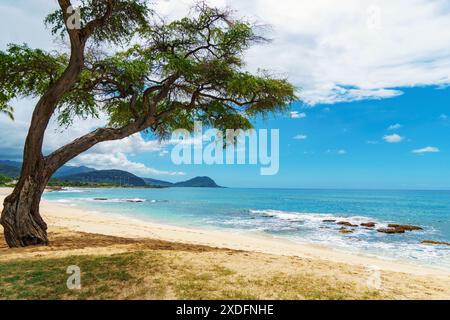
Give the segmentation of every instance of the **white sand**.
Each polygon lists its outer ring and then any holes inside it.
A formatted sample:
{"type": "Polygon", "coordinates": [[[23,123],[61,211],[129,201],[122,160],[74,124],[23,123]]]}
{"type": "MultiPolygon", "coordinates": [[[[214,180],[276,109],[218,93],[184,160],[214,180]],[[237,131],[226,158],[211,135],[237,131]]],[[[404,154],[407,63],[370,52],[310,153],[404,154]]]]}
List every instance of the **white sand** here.
{"type": "MultiPolygon", "coordinates": [[[[55,227],[61,227],[76,231],[132,238],[149,238],[191,244],[207,245],[207,246],[265,253],[276,255],[291,256],[335,262],[367,268],[376,268],[382,271],[392,271],[424,276],[429,275],[450,277],[450,271],[429,267],[418,266],[402,262],[386,260],[348,253],[313,245],[302,245],[285,240],[263,235],[245,234],[241,233],[188,228],[152,223],[111,214],[87,211],[74,207],[57,203],[42,201],[41,206],[41,213],[51,229],[55,227]]],[[[10,193],[12,189],[0,188],[0,200],[2,204],[4,197],[10,193]]]]}

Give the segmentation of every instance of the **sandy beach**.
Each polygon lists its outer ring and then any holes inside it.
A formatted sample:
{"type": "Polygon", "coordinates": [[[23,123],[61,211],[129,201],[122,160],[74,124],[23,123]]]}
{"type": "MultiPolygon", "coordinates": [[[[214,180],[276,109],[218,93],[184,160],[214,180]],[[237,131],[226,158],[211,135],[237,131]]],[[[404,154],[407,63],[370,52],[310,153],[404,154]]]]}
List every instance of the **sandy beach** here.
{"type": "MultiPolygon", "coordinates": [[[[75,239],[81,234],[99,235],[132,240],[137,243],[148,240],[175,243],[191,246],[204,246],[218,250],[215,259],[221,260],[220,256],[225,249],[239,252],[239,258],[229,257],[223,260],[229,267],[250,272],[266,272],[278,270],[288,272],[306,272],[314,278],[322,278],[332,282],[352,283],[362,290],[376,290],[381,294],[380,298],[399,299],[450,299],[450,271],[429,267],[347,253],[328,248],[311,245],[301,245],[285,240],[263,235],[185,228],[147,222],[109,214],[105,212],[87,212],[75,207],[42,201],[41,206],[41,213],[49,226],[50,240],[52,242],[52,234],[58,237],[73,235],[75,239]],[[369,282],[375,271],[381,278],[381,287],[371,288],[369,282]],[[273,260],[272,264],[257,264],[261,260],[273,260]],[[308,270],[292,269],[296,264],[308,270]]],[[[86,254],[110,254],[128,251],[127,247],[114,246],[114,240],[102,249],[95,245],[72,249],[59,252],[43,248],[7,249],[2,238],[0,263],[23,259],[86,254]]],[[[4,197],[12,191],[3,187],[0,191],[0,200],[3,204],[4,197]]]]}

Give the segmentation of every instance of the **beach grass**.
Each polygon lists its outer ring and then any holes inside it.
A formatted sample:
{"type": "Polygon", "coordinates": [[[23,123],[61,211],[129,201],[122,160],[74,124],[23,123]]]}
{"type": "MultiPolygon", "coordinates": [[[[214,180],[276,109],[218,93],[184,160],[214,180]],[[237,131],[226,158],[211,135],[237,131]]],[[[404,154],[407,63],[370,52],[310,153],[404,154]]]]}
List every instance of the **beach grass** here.
{"type": "Polygon", "coordinates": [[[236,299],[333,299],[450,299],[450,281],[449,272],[400,264],[385,263],[377,259],[368,259],[358,256],[336,254],[332,251],[302,246],[293,248],[290,244],[259,237],[255,238],[201,231],[192,229],[178,229],[168,226],[146,224],[102,215],[97,216],[75,209],[43,203],[43,209],[50,226],[49,233],[50,245],[11,249],[7,246],[0,226],[0,300],[13,299],[236,299]],[[68,279],[67,268],[75,265],[81,269],[81,290],[69,290],[66,284],[68,279]],[[372,265],[379,266],[381,287],[374,289],[368,282],[373,272],[372,265]]]}
{"type": "MultiPolygon", "coordinates": [[[[50,233],[51,245],[47,247],[35,247],[19,249],[9,249],[4,246],[0,247],[0,299],[195,299],[380,299],[386,297],[385,293],[370,290],[358,281],[336,279],[333,273],[323,272],[331,269],[325,265],[318,266],[303,259],[291,257],[279,257],[258,253],[223,249],[146,239],[139,240],[76,232],[63,229],[50,233]],[[68,278],[67,267],[77,265],[81,271],[81,290],[68,290],[66,283],[68,278]]],[[[360,273],[361,279],[364,280],[364,274],[360,273]]]]}
{"type": "Polygon", "coordinates": [[[5,299],[187,299],[342,299],[373,299],[382,297],[378,292],[358,290],[356,285],[319,278],[300,270],[295,274],[278,271],[271,271],[261,274],[254,274],[247,272],[240,272],[225,266],[227,254],[217,252],[215,261],[211,261],[211,254],[180,251],[143,250],[106,256],[86,255],[57,258],[37,258],[5,262],[0,263],[0,298],[5,299]],[[69,290],[66,285],[67,277],[66,270],[71,264],[81,267],[81,290],[69,290]]]}

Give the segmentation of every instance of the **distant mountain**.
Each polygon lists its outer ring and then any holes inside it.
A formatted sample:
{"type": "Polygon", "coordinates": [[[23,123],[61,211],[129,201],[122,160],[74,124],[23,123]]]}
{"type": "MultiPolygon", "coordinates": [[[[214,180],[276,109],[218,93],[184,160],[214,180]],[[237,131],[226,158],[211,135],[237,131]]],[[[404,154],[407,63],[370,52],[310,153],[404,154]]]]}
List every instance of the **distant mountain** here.
{"type": "Polygon", "coordinates": [[[186,181],[173,184],[173,187],[189,187],[208,188],[222,188],[216,184],[215,181],[208,177],[197,177],[186,181]]]}
{"type": "Polygon", "coordinates": [[[18,168],[18,167],[0,163],[0,175],[1,175],[12,178],[18,177],[20,174],[20,168],[18,168]]]}
{"type": "Polygon", "coordinates": [[[55,178],[57,178],[65,176],[80,174],[82,174],[96,171],[96,169],[91,168],[83,166],[78,167],[72,166],[63,166],[52,176],[55,178]]]}
{"type": "MultiPolygon", "coordinates": [[[[149,178],[141,178],[128,172],[120,170],[95,170],[95,169],[83,166],[78,167],[74,166],[63,166],[54,174],[52,178],[64,181],[73,182],[86,182],[102,184],[112,184],[126,186],[137,186],[141,187],[145,186],[154,187],[174,187],[221,188],[215,182],[215,181],[208,177],[197,177],[186,181],[175,183],[149,178]]],[[[19,176],[22,164],[21,162],[6,160],[0,160],[0,174],[9,177],[14,178],[19,176]]]]}
{"type": "Polygon", "coordinates": [[[222,188],[216,184],[215,181],[208,177],[197,177],[186,181],[175,183],[159,180],[148,178],[142,178],[147,184],[148,186],[157,187],[177,187],[181,188],[182,187],[215,188],[222,188]]]}
{"type": "Polygon", "coordinates": [[[147,186],[156,187],[172,187],[173,185],[173,183],[165,181],[149,178],[141,178],[146,182],[147,186]]]}
{"type": "Polygon", "coordinates": [[[128,172],[120,170],[103,170],[99,171],[95,171],[70,175],[57,178],[62,181],[77,182],[95,183],[102,184],[111,184],[124,186],[128,186],[143,187],[147,186],[146,182],[142,179],[128,172]]]}
{"type": "Polygon", "coordinates": [[[0,164],[7,165],[19,168],[20,170],[22,166],[22,163],[17,161],[5,160],[0,160],[0,164]]]}
{"type": "MultiPolygon", "coordinates": [[[[11,177],[15,177],[20,174],[20,170],[22,166],[22,162],[6,160],[0,160],[0,173],[1,174],[11,177]],[[4,170],[10,174],[1,173],[4,170]],[[10,169],[1,169],[6,166],[10,169]],[[11,169],[15,167],[15,170],[11,169]]],[[[53,176],[53,178],[59,178],[65,176],[96,171],[95,169],[83,166],[78,167],[76,166],[62,166],[53,176]]]]}

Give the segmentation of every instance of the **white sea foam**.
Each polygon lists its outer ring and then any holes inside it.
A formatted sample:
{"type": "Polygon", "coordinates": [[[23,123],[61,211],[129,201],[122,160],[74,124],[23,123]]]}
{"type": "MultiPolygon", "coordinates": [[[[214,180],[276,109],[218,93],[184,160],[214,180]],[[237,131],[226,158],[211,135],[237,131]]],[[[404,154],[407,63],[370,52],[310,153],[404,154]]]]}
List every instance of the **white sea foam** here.
{"type": "Polygon", "coordinates": [[[237,226],[246,226],[249,230],[254,225],[253,230],[262,230],[275,233],[282,236],[286,236],[299,243],[314,243],[363,254],[369,254],[374,256],[395,259],[415,260],[438,265],[450,265],[450,248],[445,247],[421,245],[418,238],[430,236],[436,233],[436,229],[425,226],[425,230],[399,235],[389,235],[377,232],[377,228],[385,228],[390,223],[395,223],[395,221],[382,221],[366,216],[358,215],[315,213],[275,210],[249,210],[251,218],[238,221],[239,219],[230,220],[228,224],[233,224],[237,226]],[[336,224],[341,221],[348,222],[359,227],[352,228],[353,234],[342,234],[337,231],[343,226],[336,224]],[[375,222],[377,227],[372,229],[362,227],[361,223],[375,222]],[[297,235],[291,233],[283,235],[283,231],[294,231],[298,229],[297,235]],[[335,220],[336,223],[324,223],[324,220],[335,220]]]}
{"type": "Polygon", "coordinates": [[[110,198],[112,199],[106,198],[94,198],[88,200],[93,201],[101,203],[142,203],[147,201],[146,199],[136,198],[110,198]]]}
{"type": "Polygon", "coordinates": [[[340,214],[316,213],[298,212],[292,211],[270,210],[249,210],[250,214],[262,217],[271,217],[292,222],[298,222],[302,221],[306,224],[310,224],[312,226],[319,224],[322,225],[324,220],[336,220],[336,222],[344,221],[358,226],[362,223],[371,222],[375,222],[378,227],[383,227],[387,226],[388,222],[382,222],[370,217],[355,215],[356,216],[351,216],[340,214]]]}
{"type": "Polygon", "coordinates": [[[79,189],[73,188],[63,188],[62,190],[56,191],[54,192],[63,193],[84,193],[88,191],[86,190],[79,189]]]}

